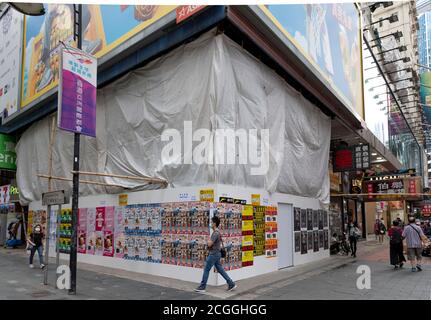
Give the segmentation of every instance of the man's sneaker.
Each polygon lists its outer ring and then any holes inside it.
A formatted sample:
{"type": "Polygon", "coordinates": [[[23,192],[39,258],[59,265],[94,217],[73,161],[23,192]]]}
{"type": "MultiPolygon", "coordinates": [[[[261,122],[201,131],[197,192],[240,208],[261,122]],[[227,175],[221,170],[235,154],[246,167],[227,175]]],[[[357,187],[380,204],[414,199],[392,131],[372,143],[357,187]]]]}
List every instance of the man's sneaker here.
{"type": "Polygon", "coordinates": [[[35,267],[33,266],[35,265],[31,264],[28,266],[32,269],[35,267]]]}
{"type": "Polygon", "coordinates": [[[231,285],[230,284],[228,288],[227,291],[231,291],[235,289],[236,287],[237,289],[237,285],[235,284],[231,285]]]}
{"type": "Polygon", "coordinates": [[[40,266],[41,269],[44,269],[45,267],[44,263],[43,265],[42,263],[40,266]]]}
{"type": "Polygon", "coordinates": [[[199,292],[202,293],[206,292],[205,287],[201,286],[197,287],[199,288],[194,289],[195,292],[199,292]]]}
{"type": "Polygon", "coordinates": [[[416,267],[418,271],[422,271],[422,269],[421,265],[417,265],[416,267]]]}
{"type": "Polygon", "coordinates": [[[411,270],[413,272],[417,272],[417,270],[414,266],[411,270]]]}

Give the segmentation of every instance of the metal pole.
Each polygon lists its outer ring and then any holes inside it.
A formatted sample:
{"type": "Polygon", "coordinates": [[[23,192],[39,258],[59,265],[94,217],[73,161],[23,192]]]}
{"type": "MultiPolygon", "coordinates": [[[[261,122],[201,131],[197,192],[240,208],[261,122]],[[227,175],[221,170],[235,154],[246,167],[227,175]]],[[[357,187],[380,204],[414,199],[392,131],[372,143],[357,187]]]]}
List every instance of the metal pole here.
{"type": "MultiPolygon", "coordinates": [[[[60,230],[60,225],[61,209],[61,205],[59,205],[57,213],[56,222],[56,263],[57,269],[59,266],[59,261],[60,253],[59,249],[60,241],[60,234],[59,236],[60,230]]],[[[57,275],[57,280],[58,278],[58,273],[57,275]]]]}
{"type": "MultiPolygon", "coordinates": [[[[72,234],[71,239],[70,260],[71,282],[71,287],[68,294],[76,295],[76,284],[77,262],[77,222],[78,208],[79,186],[79,167],[80,145],[80,133],[74,133],[74,146],[73,169],[74,170],[73,177],[72,211],[72,234]]],[[[78,49],[82,49],[82,4],[76,5],[74,3],[74,39],[77,40],[77,45],[78,49]]]]}
{"type": "Polygon", "coordinates": [[[49,241],[50,221],[50,217],[51,207],[49,204],[47,207],[47,217],[46,222],[47,228],[45,238],[46,236],[45,247],[45,261],[44,278],[44,285],[47,285],[48,283],[48,277],[49,257],[49,241]]]}

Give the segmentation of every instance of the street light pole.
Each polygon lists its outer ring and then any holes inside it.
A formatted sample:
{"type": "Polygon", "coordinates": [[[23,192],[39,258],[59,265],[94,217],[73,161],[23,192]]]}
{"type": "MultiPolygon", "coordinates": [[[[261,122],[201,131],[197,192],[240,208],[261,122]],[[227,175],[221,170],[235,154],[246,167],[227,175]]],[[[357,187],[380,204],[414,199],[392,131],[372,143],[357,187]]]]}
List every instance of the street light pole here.
{"type": "MultiPolygon", "coordinates": [[[[75,295],[76,293],[77,255],[77,231],[78,209],[79,187],[79,170],[80,148],[80,133],[74,132],[74,145],[73,168],[73,183],[72,206],[72,230],[70,254],[70,265],[69,265],[71,273],[71,287],[69,290],[69,294],[75,295]]],[[[76,41],[78,49],[82,49],[82,4],[73,4],[74,12],[74,40],[76,41]]]]}

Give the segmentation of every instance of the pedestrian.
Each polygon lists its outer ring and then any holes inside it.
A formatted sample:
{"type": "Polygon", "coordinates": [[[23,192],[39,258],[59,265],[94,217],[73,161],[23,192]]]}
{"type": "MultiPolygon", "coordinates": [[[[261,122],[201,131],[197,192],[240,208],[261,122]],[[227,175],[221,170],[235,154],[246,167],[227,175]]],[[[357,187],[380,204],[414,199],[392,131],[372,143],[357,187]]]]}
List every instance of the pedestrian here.
{"type": "Polygon", "coordinates": [[[40,264],[40,268],[43,269],[45,266],[43,259],[43,245],[42,240],[43,242],[44,235],[42,231],[41,225],[37,224],[34,228],[27,241],[30,247],[31,252],[30,253],[30,257],[29,266],[30,268],[34,268],[33,261],[34,255],[36,251],[38,252],[40,264]]]}
{"type": "Polygon", "coordinates": [[[380,232],[379,225],[380,227],[380,220],[378,219],[376,219],[374,226],[375,241],[376,240],[380,239],[379,238],[380,232]]]}
{"type": "Polygon", "coordinates": [[[332,238],[331,236],[331,241],[330,250],[331,254],[338,254],[340,251],[340,243],[338,238],[337,233],[333,233],[332,238]]]}
{"type": "Polygon", "coordinates": [[[397,218],[398,225],[402,230],[404,227],[404,223],[399,216],[397,218]]]}
{"type": "Polygon", "coordinates": [[[209,254],[207,258],[201,283],[199,287],[193,291],[200,292],[205,292],[207,282],[211,268],[215,266],[216,269],[222,276],[226,281],[228,285],[228,291],[234,290],[237,286],[228,275],[222,266],[220,262],[221,256],[221,250],[222,238],[220,232],[218,228],[220,221],[219,217],[215,216],[210,220],[212,221],[211,226],[213,232],[208,242],[209,254]]]}
{"type": "Polygon", "coordinates": [[[352,257],[356,257],[357,243],[357,241],[360,235],[360,232],[358,227],[357,222],[350,222],[350,224],[348,226],[348,232],[350,247],[352,252],[351,255],[352,257]]]}
{"type": "Polygon", "coordinates": [[[394,269],[402,268],[405,261],[406,261],[403,252],[403,244],[402,233],[403,231],[399,225],[398,220],[394,220],[391,227],[388,231],[388,235],[390,238],[390,262],[394,267],[394,269]]]}
{"type": "Polygon", "coordinates": [[[384,219],[382,217],[381,220],[379,222],[379,243],[383,243],[385,234],[386,234],[387,229],[384,223],[384,219]]]}
{"type": "Polygon", "coordinates": [[[403,232],[402,237],[406,239],[407,248],[407,252],[408,258],[411,264],[411,268],[412,272],[422,271],[421,261],[422,259],[422,241],[421,237],[423,236],[423,232],[421,228],[415,224],[415,219],[413,216],[409,216],[408,220],[409,224],[405,227],[403,232]]]}

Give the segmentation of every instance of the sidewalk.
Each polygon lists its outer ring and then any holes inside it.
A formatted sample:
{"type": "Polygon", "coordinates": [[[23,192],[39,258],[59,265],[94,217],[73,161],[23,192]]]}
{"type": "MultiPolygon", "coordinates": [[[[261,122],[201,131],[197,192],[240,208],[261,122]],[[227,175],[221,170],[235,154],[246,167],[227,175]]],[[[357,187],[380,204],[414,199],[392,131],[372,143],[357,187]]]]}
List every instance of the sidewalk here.
{"type": "MultiPolygon", "coordinates": [[[[253,299],[265,292],[265,290],[275,287],[283,287],[304,279],[353,263],[356,259],[345,256],[332,256],[323,260],[295,267],[288,268],[249,279],[243,280],[237,282],[238,287],[235,291],[227,292],[225,286],[217,287],[208,286],[206,294],[199,294],[192,292],[197,284],[172,279],[81,263],[78,264],[78,295],[70,296],[66,292],[55,289],[54,285],[56,277],[54,269],[56,259],[50,259],[49,286],[43,286],[43,274],[41,270],[28,268],[27,253],[23,250],[1,248],[0,254],[0,299],[28,299],[32,298],[43,299],[187,299],[253,299]],[[9,290],[5,290],[7,286],[9,290]]],[[[358,245],[358,258],[376,250],[381,250],[381,245],[368,241],[361,241],[358,245]]],[[[68,261],[60,261],[64,264],[68,264],[68,261]]]]}

